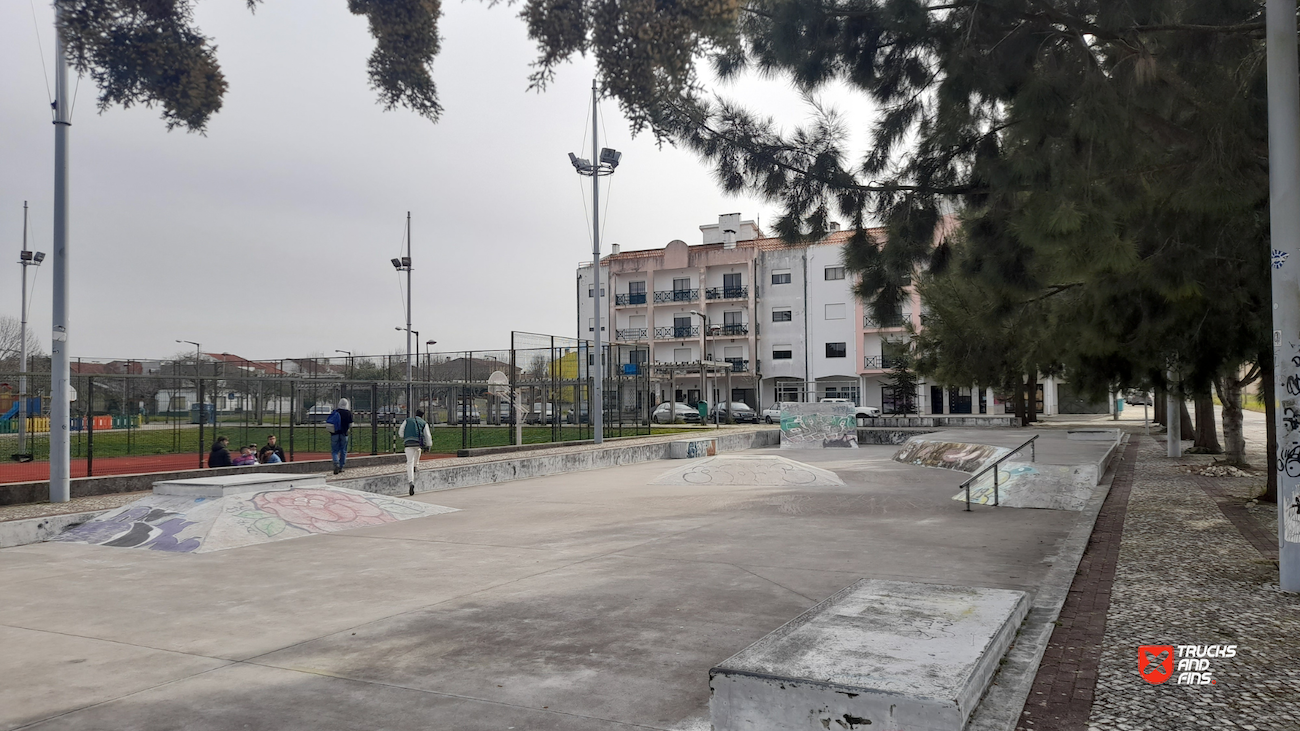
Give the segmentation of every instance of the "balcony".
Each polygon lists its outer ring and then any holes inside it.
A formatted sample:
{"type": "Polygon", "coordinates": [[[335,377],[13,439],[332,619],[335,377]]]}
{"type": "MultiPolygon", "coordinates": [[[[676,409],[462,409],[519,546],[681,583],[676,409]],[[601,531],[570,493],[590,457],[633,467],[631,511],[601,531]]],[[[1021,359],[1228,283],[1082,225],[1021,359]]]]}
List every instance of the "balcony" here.
{"type": "Polygon", "coordinates": [[[699,337],[700,332],[698,327],[682,327],[671,326],[667,327],[656,327],[654,333],[655,339],[677,339],[694,338],[699,337]]]}
{"type": "Polygon", "coordinates": [[[645,292],[639,292],[637,293],[617,293],[615,296],[615,306],[645,305],[647,301],[647,296],[645,292]]]}
{"type": "Polygon", "coordinates": [[[864,361],[864,369],[871,370],[887,370],[897,366],[897,359],[886,355],[878,355],[876,356],[865,356],[864,361]]]}
{"type": "Polygon", "coordinates": [[[709,328],[708,335],[711,337],[729,337],[744,336],[748,335],[748,328],[747,324],[726,324],[722,325],[714,325],[709,328]]]}
{"type": "Polygon", "coordinates": [[[714,287],[706,289],[706,298],[709,300],[719,300],[744,299],[748,298],[748,286],[740,286],[738,287],[714,287]]]}
{"type": "Polygon", "coordinates": [[[725,358],[726,362],[730,363],[732,372],[747,372],[748,370],[749,360],[738,358],[725,358]]]}
{"type": "Polygon", "coordinates": [[[700,290],[696,289],[677,289],[666,291],[654,291],[654,303],[683,302],[698,302],[700,290]]]}
{"type": "Polygon", "coordinates": [[[865,315],[863,326],[868,329],[879,329],[902,328],[906,326],[910,321],[910,313],[903,312],[895,313],[885,320],[877,320],[869,314],[865,315]]]}
{"type": "Polygon", "coordinates": [[[619,329],[615,331],[615,336],[617,340],[624,341],[635,341],[647,339],[648,332],[648,328],[629,328],[625,329],[619,329]]]}

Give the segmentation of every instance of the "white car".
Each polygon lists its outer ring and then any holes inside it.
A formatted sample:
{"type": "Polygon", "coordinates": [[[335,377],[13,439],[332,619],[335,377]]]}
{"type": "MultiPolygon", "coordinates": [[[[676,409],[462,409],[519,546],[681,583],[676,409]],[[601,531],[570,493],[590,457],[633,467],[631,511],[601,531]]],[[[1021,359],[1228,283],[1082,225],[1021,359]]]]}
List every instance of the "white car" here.
{"type": "Polygon", "coordinates": [[[674,421],[673,413],[670,409],[675,410],[676,421],[688,423],[701,423],[701,418],[698,410],[694,409],[683,403],[673,403],[665,401],[655,408],[651,415],[651,419],[654,423],[663,424],[674,421]]]}
{"type": "Polygon", "coordinates": [[[777,403],[763,410],[762,414],[762,418],[765,423],[770,424],[779,423],[781,416],[781,403],[777,403]]]}
{"type": "MultiPolygon", "coordinates": [[[[858,420],[869,418],[873,419],[879,417],[881,413],[880,409],[876,407],[866,406],[855,406],[855,414],[858,420]]],[[[848,403],[853,403],[847,399],[841,398],[822,398],[819,403],[848,403]]]]}

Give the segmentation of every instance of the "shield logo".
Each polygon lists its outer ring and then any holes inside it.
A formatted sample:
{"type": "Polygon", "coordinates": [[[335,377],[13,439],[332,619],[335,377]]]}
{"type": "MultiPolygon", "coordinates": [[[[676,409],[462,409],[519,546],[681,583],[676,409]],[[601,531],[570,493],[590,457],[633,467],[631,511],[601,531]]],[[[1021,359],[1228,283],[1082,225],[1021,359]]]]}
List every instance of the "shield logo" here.
{"type": "Polygon", "coordinates": [[[1139,671],[1143,679],[1152,684],[1161,684],[1165,682],[1172,676],[1174,668],[1174,647],[1167,645],[1158,646],[1139,646],[1139,671]]]}

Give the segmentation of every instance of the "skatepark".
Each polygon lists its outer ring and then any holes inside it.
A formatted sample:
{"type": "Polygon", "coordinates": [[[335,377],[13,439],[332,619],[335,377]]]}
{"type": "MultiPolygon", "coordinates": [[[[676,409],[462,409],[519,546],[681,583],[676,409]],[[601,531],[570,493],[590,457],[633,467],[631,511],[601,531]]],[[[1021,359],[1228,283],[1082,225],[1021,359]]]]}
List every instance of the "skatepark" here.
{"type": "MultiPolygon", "coordinates": [[[[1096,510],[996,507],[953,500],[970,472],[898,461],[899,446],[864,444],[855,449],[738,449],[687,460],[645,459],[629,464],[446,489],[428,489],[384,508],[398,518],[344,530],[327,529],[187,553],[55,540],[0,550],[0,636],[7,650],[0,659],[0,729],[456,728],[465,729],[710,729],[711,672],[753,646],[773,649],[770,634],[866,578],[869,588],[915,585],[1024,593],[1019,614],[1004,622],[1005,641],[986,664],[1003,667],[969,721],[968,728],[998,728],[1022,707],[1038,654],[1083,549],[1096,510]]],[[[935,443],[980,444],[1007,452],[1039,433],[1031,465],[1097,466],[1094,508],[1104,494],[1106,462],[1116,443],[1069,438],[1064,430],[980,429],[925,434],[935,443]]],[[[364,478],[329,484],[364,494],[364,478]]],[[[837,650],[813,647],[810,654],[825,659],[837,650]]]]}

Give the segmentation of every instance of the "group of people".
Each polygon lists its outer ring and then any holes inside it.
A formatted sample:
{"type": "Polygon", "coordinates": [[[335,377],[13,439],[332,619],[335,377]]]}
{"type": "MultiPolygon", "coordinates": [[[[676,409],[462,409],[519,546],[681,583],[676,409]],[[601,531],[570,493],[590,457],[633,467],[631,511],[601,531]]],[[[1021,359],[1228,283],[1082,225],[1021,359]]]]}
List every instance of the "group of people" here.
{"type": "Polygon", "coordinates": [[[209,468],[237,466],[247,466],[263,464],[276,464],[286,461],[283,448],[278,445],[276,434],[268,435],[266,444],[259,448],[256,444],[239,447],[239,456],[232,456],[229,445],[229,439],[225,436],[218,436],[213,445],[207,463],[209,468]]]}
{"type": "MultiPolygon", "coordinates": [[[[219,436],[215,441],[208,459],[209,468],[281,463],[285,461],[284,451],[278,444],[276,435],[268,435],[267,444],[259,449],[256,445],[239,447],[239,457],[232,457],[227,436],[219,436]]],[[[415,415],[404,420],[397,430],[405,451],[409,494],[415,495],[415,471],[423,451],[429,448],[432,438],[428,423],[424,418],[424,410],[416,410],[415,415]]],[[[348,398],[340,398],[336,407],[325,420],[325,428],[329,433],[333,474],[338,475],[344,470],[352,425],[354,420],[348,398]]]]}

